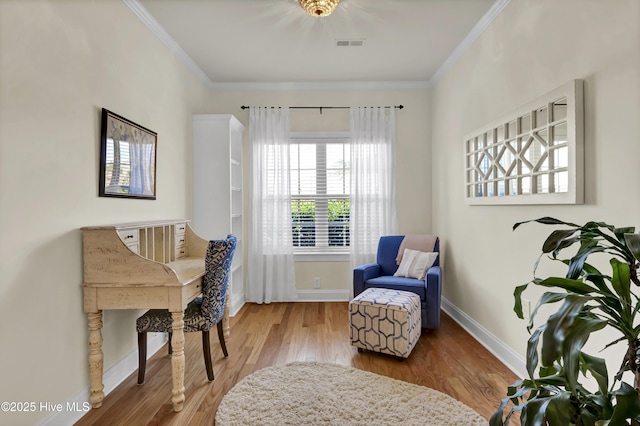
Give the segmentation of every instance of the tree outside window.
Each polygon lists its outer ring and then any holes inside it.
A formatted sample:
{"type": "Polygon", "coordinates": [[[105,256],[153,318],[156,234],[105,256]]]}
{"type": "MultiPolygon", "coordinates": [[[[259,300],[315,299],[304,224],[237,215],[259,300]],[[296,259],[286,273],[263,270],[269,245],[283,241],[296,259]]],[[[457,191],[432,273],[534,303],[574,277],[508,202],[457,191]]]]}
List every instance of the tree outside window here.
{"type": "Polygon", "coordinates": [[[342,250],[350,245],[349,232],[350,204],[349,193],[350,183],[348,138],[316,138],[304,140],[292,139],[290,161],[291,188],[292,200],[291,206],[293,238],[293,245],[299,252],[312,251],[329,251],[342,250]]]}

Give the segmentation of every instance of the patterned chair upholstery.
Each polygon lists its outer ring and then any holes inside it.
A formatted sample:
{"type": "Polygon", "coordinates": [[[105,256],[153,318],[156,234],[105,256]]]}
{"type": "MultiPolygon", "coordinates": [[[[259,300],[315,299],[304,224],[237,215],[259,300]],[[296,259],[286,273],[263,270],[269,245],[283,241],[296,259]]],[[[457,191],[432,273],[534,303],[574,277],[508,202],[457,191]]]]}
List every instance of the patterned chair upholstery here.
{"type": "Polygon", "coordinates": [[[415,346],[421,334],[421,302],[419,297],[416,293],[404,291],[376,288],[369,288],[357,296],[349,303],[350,331],[351,345],[357,347],[360,353],[364,349],[404,358],[408,357],[415,346]]]}
{"type": "MultiPolygon", "coordinates": [[[[214,378],[211,359],[209,331],[213,326],[217,325],[219,339],[225,357],[228,356],[222,325],[229,274],[237,241],[236,236],[230,235],[224,240],[213,240],[209,242],[205,260],[205,274],[203,278],[202,296],[195,299],[186,308],[184,314],[184,332],[202,332],[203,350],[208,379],[213,382],[214,378]]],[[[171,342],[172,320],[171,313],[165,309],[152,309],[137,319],[136,324],[138,335],[139,365],[138,384],[143,384],[146,366],[147,332],[169,332],[169,353],[171,353],[171,342]]]]}

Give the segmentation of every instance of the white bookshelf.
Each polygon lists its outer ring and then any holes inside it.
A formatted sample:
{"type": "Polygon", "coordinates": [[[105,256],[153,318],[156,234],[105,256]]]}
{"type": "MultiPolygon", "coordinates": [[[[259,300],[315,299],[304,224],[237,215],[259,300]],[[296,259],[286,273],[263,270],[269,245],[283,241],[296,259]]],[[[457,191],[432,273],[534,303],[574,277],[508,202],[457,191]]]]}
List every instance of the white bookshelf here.
{"type": "Polygon", "coordinates": [[[193,142],[194,214],[193,227],[196,233],[206,239],[223,239],[229,234],[235,235],[238,240],[231,271],[227,300],[229,304],[230,315],[234,315],[244,303],[244,274],[243,259],[244,255],[243,202],[243,160],[242,149],[244,126],[233,115],[225,114],[193,115],[193,142]]]}

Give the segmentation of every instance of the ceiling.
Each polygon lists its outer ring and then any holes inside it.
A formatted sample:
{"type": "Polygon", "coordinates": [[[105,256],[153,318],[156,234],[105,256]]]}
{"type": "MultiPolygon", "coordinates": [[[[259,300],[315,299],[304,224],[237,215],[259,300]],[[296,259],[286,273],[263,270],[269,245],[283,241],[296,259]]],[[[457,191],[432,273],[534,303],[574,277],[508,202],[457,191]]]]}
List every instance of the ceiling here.
{"type": "Polygon", "coordinates": [[[329,83],[345,83],[428,84],[443,66],[476,37],[509,0],[342,0],[332,15],[322,18],[309,16],[300,7],[297,0],[124,0],[128,6],[170,47],[211,85],[329,83]],[[363,46],[336,46],[338,40],[363,41],[363,46]]]}

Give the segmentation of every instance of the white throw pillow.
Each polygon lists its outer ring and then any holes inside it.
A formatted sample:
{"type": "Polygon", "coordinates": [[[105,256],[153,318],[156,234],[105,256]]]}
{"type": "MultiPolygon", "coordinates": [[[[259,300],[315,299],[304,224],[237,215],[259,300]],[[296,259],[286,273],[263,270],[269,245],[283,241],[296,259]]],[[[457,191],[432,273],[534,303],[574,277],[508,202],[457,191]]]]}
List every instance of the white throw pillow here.
{"type": "Polygon", "coordinates": [[[427,270],[433,265],[437,258],[439,253],[437,252],[423,252],[404,248],[404,254],[403,252],[402,260],[394,276],[399,277],[406,277],[424,280],[427,270]]]}

